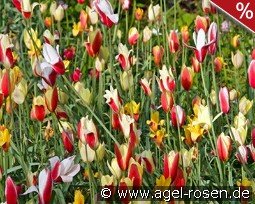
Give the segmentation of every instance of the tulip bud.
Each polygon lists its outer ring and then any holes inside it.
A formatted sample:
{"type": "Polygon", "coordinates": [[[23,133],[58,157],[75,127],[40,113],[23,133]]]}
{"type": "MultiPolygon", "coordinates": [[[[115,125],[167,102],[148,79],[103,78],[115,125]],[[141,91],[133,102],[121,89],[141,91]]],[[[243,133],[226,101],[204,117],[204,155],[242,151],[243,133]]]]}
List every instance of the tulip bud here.
{"type": "Polygon", "coordinates": [[[214,60],[214,68],[215,72],[220,72],[224,66],[224,61],[222,57],[216,57],[214,60]]]}
{"type": "Polygon", "coordinates": [[[154,56],[154,63],[157,65],[155,66],[160,66],[164,53],[164,48],[161,46],[157,46],[159,45],[155,46],[152,48],[153,58],[154,56]]]}
{"type": "Polygon", "coordinates": [[[143,17],[143,13],[144,13],[143,9],[139,8],[136,8],[135,13],[135,17],[137,21],[141,21],[143,17]]]}
{"type": "Polygon", "coordinates": [[[193,70],[189,67],[187,67],[184,65],[181,72],[181,84],[183,88],[187,91],[189,91],[191,89],[193,82],[193,70]]]}
{"type": "Polygon", "coordinates": [[[178,51],[179,47],[179,40],[177,31],[171,30],[169,36],[168,35],[168,40],[169,48],[171,53],[176,53],[178,51]]]}
{"type": "Polygon", "coordinates": [[[225,136],[225,134],[223,133],[221,133],[218,138],[217,141],[217,148],[218,156],[221,161],[227,161],[229,159],[229,155],[231,150],[231,140],[229,136],[225,136]]]}
{"type": "Polygon", "coordinates": [[[39,121],[43,121],[46,115],[45,105],[45,101],[42,96],[38,96],[33,99],[33,103],[30,115],[31,119],[34,119],[39,121]]]}
{"type": "Polygon", "coordinates": [[[145,78],[142,78],[144,79],[141,79],[140,84],[141,84],[141,88],[142,88],[145,94],[145,95],[150,96],[151,96],[152,91],[151,90],[150,86],[150,82],[147,82],[149,81],[145,78]]]}
{"type": "Polygon", "coordinates": [[[186,116],[184,110],[178,105],[174,106],[173,106],[171,110],[171,118],[172,124],[175,128],[176,127],[179,125],[180,128],[183,124],[184,125],[186,118],[186,116]]]}
{"type": "Polygon", "coordinates": [[[81,70],[78,68],[76,68],[71,75],[71,79],[73,82],[77,82],[80,81],[80,80],[82,76],[81,70]]]}
{"type": "Polygon", "coordinates": [[[189,35],[188,26],[183,26],[181,29],[182,40],[184,43],[188,43],[190,36],[189,35]]]}
{"type": "Polygon", "coordinates": [[[253,99],[252,101],[248,100],[244,95],[244,98],[243,96],[239,102],[239,111],[244,115],[246,115],[251,108],[253,104],[253,99]]]}
{"type": "Polygon", "coordinates": [[[147,150],[143,151],[139,157],[138,162],[139,160],[139,163],[143,165],[148,173],[151,174],[155,171],[155,164],[153,159],[152,152],[147,150]]]}
{"type": "Polygon", "coordinates": [[[152,31],[148,28],[150,27],[146,26],[143,31],[143,41],[144,43],[148,42],[151,38],[152,34],[152,31]]]}
{"type": "Polygon", "coordinates": [[[107,165],[110,171],[113,175],[114,176],[118,179],[122,178],[121,177],[121,173],[122,173],[120,168],[119,166],[116,158],[112,159],[111,164],[109,164],[107,160],[107,165]]]}
{"type": "Polygon", "coordinates": [[[240,39],[239,41],[240,35],[235,35],[231,40],[231,45],[235,48],[239,47],[240,43],[240,39]]]}
{"type": "Polygon", "coordinates": [[[133,86],[133,76],[131,71],[124,71],[120,76],[120,81],[122,89],[125,91],[129,90],[129,88],[133,86]]]}
{"type": "Polygon", "coordinates": [[[197,16],[195,20],[195,29],[197,33],[201,28],[202,30],[203,28],[204,32],[208,32],[207,31],[209,24],[209,18],[200,16],[197,16]]]}
{"type": "Polygon", "coordinates": [[[230,101],[232,101],[236,100],[238,96],[238,92],[234,89],[232,89],[229,93],[230,101]]]}
{"type": "Polygon", "coordinates": [[[179,153],[173,150],[168,153],[170,154],[166,154],[164,155],[163,164],[163,173],[166,179],[167,178],[171,178],[172,181],[174,181],[177,175],[177,171],[179,164],[179,153]]]}
{"type": "Polygon", "coordinates": [[[51,88],[53,87],[49,87],[46,91],[44,97],[45,99],[45,103],[47,108],[50,112],[54,112],[57,106],[58,102],[58,94],[57,87],[51,88]]]}
{"type": "Polygon", "coordinates": [[[80,18],[79,16],[80,21],[80,25],[82,30],[83,30],[87,29],[88,25],[88,20],[89,18],[87,13],[83,10],[81,10],[80,13],[80,18]]]}
{"type": "Polygon", "coordinates": [[[95,31],[93,31],[89,33],[88,42],[85,43],[85,46],[87,51],[89,55],[89,56],[94,57],[99,53],[100,48],[102,44],[102,34],[100,30],[98,29],[95,31]]]}
{"type": "Polygon", "coordinates": [[[96,11],[95,13],[95,10],[90,8],[90,7],[87,6],[86,9],[87,15],[88,13],[90,23],[93,25],[97,23],[98,21],[98,15],[96,11]]]}
{"type": "Polygon", "coordinates": [[[242,145],[243,146],[239,146],[237,150],[236,157],[238,161],[242,164],[247,164],[248,155],[248,151],[246,146],[242,145]]]}
{"type": "Polygon", "coordinates": [[[156,21],[160,19],[161,17],[161,9],[159,5],[160,4],[158,4],[154,6],[151,4],[150,5],[148,9],[148,17],[149,21],[156,21]]]}
{"type": "Polygon", "coordinates": [[[126,169],[127,171],[128,166],[132,153],[132,148],[130,144],[123,144],[119,146],[115,144],[114,146],[114,150],[117,160],[119,166],[121,170],[125,171],[126,169]]]}
{"type": "Polygon", "coordinates": [[[199,73],[200,71],[200,64],[196,57],[192,57],[191,59],[192,67],[195,73],[199,73]]]}
{"type": "Polygon", "coordinates": [[[44,25],[48,28],[50,28],[52,24],[52,21],[50,17],[46,17],[44,20],[44,25]]]}
{"type": "Polygon", "coordinates": [[[17,204],[18,202],[18,196],[17,187],[10,176],[8,176],[6,180],[5,187],[5,193],[6,203],[9,204],[17,204]]]}
{"type": "Polygon", "coordinates": [[[226,114],[228,113],[230,108],[229,101],[229,95],[228,91],[226,87],[224,87],[220,89],[219,94],[220,107],[222,112],[226,114]]]}
{"type": "Polygon", "coordinates": [[[128,170],[128,176],[133,182],[133,186],[136,190],[137,189],[142,186],[143,178],[143,167],[137,162],[132,158],[131,158],[128,170]]]}
{"type": "Polygon", "coordinates": [[[74,85],[75,90],[78,92],[80,97],[83,101],[84,102],[88,105],[91,103],[92,98],[92,94],[88,88],[85,89],[84,84],[80,82],[76,82],[74,85]]]}
{"type": "Polygon", "coordinates": [[[3,71],[1,82],[0,80],[1,86],[1,91],[3,94],[3,95],[5,98],[8,97],[11,91],[10,76],[9,70],[5,69],[3,71]]]}
{"type": "Polygon", "coordinates": [[[64,50],[63,54],[63,58],[67,60],[71,60],[74,59],[75,55],[75,47],[71,46],[72,47],[69,47],[65,49],[64,50]]]}
{"type": "Polygon", "coordinates": [[[251,88],[255,89],[255,60],[252,60],[249,66],[248,70],[248,74],[249,84],[251,87],[251,88]]]}
{"type": "Polygon", "coordinates": [[[209,0],[202,0],[202,7],[203,11],[205,14],[209,14],[211,10],[211,4],[209,0]]]}
{"type": "Polygon", "coordinates": [[[231,52],[232,56],[232,62],[235,68],[237,69],[241,67],[243,63],[244,60],[244,56],[238,49],[235,55],[232,53],[231,52]]]}
{"type": "Polygon", "coordinates": [[[51,45],[54,45],[55,40],[54,37],[48,29],[46,30],[45,30],[43,34],[43,38],[45,42],[51,45]]]}
{"type": "Polygon", "coordinates": [[[74,149],[74,139],[73,132],[71,126],[68,122],[61,122],[61,125],[59,125],[60,133],[61,131],[62,141],[65,149],[68,153],[72,153],[74,149]]]}
{"type": "Polygon", "coordinates": [[[168,91],[164,91],[163,93],[162,91],[161,98],[161,103],[162,107],[165,112],[169,112],[172,108],[174,103],[173,96],[173,94],[172,93],[168,91]]]}
{"type": "Polygon", "coordinates": [[[128,41],[131,46],[132,46],[136,44],[138,39],[139,39],[139,35],[138,31],[135,27],[131,27],[133,28],[130,28],[128,35],[128,41]]]}
{"type": "Polygon", "coordinates": [[[253,147],[255,147],[255,128],[253,128],[251,132],[251,136],[252,142],[253,147]]]}
{"type": "MultiPolygon", "coordinates": [[[[15,103],[20,104],[22,104],[24,101],[28,91],[27,83],[26,80],[22,79],[17,86],[16,84],[15,87],[15,88],[12,94],[12,99],[13,99],[15,103]]],[[[3,94],[0,94],[0,108],[1,106],[1,95],[3,94]]]]}
{"type": "Polygon", "coordinates": [[[53,13],[55,20],[60,22],[64,17],[64,7],[63,9],[62,5],[59,5],[54,12],[54,15],[53,13]]]}
{"type": "Polygon", "coordinates": [[[41,3],[39,4],[40,8],[40,11],[42,14],[46,12],[47,8],[47,4],[45,3],[41,3]]]}

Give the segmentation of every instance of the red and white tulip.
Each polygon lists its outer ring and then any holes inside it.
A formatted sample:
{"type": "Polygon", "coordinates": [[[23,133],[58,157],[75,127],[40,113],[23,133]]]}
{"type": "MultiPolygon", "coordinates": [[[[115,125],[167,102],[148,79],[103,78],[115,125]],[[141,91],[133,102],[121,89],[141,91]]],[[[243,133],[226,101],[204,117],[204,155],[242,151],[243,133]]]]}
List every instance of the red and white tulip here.
{"type": "Polygon", "coordinates": [[[175,81],[172,73],[170,69],[168,70],[164,64],[161,70],[159,70],[160,76],[159,80],[157,77],[157,80],[159,87],[161,91],[161,92],[166,91],[170,91],[170,92],[174,91],[175,87],[175,81]]]}
{"type": "Polygon", "coordinates": [[[163,173],[166,179],[167,178],[171,178],[173,182],[174,181],[177,175],[177,172],[179,164],[179,153],[173,150],[168,153],[170,154],[165,154],[164,157],[163,169],[163,173]]]}
{"type": "Polygon", "coordinates": [[[227,161],[229,159],[231,148],[231,139],[228,135],[227,137],[224,133],[221,133],[218,138],[217,141],[217,150],[218,156],[221,161],[227,161]]]}
{"type": "Polygon", "coordinates": [[[113,112],[118,113],[120,111],[121,105],[121,100],[119,96],[118,91],[117,89],[113,89],[112,85],[110,88],[110,90],[106,90],[105,93],[104,98],[106,99],[106,103],[109,105],[113,112]]]}
{"type": "Polygon", "coordinates": [[[168,35],[168,40],[169,48],[171,53],[176,53],[179,49],[180,42],[179,44],[179,39],[177,31],[173,30],[171,30],[169,36],[168,35]]]}
{"type": "Polygon", "coordinates": [[[208,50],[209,54],[214,55],[216,53],[217,49],[218,33],[218,28],[216,23],[214,22],[212,22],[209,28],[208,33],[208,42],[210,42],[214,41],[214,44],[213,42],[210,46],[209,44],[208,50]]]}
{"type": "Polygon", "coordinates": [[[149,82],[146,78],[142,78],[140,81],[141,87],[143,90],[145,94],[145,95],[150,96],[151,96],[152,90],[151,92],[150,84],[150,80],[149,82]]]}
{"type": "Polygon", "coordinates": [[[124,171],[127,170],[131,156],[132,156],[132,148],[130,143],[128,144],[123,144],[119,146],[120,145],[115,144],[114,146],[114,150],[117,160],[118,166],[119,164],[120,169],[124,171]]]}
{"type": "Polygon", "coordinates": [[[227,114],[228,113],[230,109],[229,98],[229,93],[226,87],[224,87],[220,89],[219,94],[219,99],[221,111],[225,114],[227,114]]]}
{"type": "Polygon", "coordinates": [[[67,158],[62,161],[60,161],[59,157],[56,156],[49,159],[51,167],[51,172],[52,180],[55,182],[61,182],[68,183],[72,182],[73,178],[80,170],[80,165],[78,164],[74,164],[75,155],[67,158]]]}
{"type": "Polygon", "coordinates": [[[85,46],[87,51],[89,55],[89,56],[93,57],[97,56],[98,52],[99,53],[101,45],[102,45],[102,34],[100,30],[98,29],[94,31],[92,31],[90,32],[88,38],[88,42],[85,43],[85,46]]]}
{"type": "Polygon", "coordinates": [[[128,41],[131,46],[132,46],[136,44],[138,39],[139,39],[139,35],[138,31],[135,27],[131,27],[133,28],[130,28],[128,35],[128,41]]]}
{"type": "Polygon", "coordinates": [[[35,7],[36,6],[40,4],[36,2],[34,2],[31,6],[30,0],[12,0],[12,1],[14,5],[17,9],[20,13],[21,12],[24,18],[27,19],[31,18],[33,10],[35,7]]]}
{"type": "Polygon", "coordinates": [[[0,62],[2,62],[2,64],[3,64],[5,68],[9,68],[13,66],[14,62],[14,59],[11,48],[14,46],[10,43],[10,40],[7,34],[0,34],[0,62]]]}
{"type": "Polygon", "coordinates": [[[99,16],[102,23],[109,28],[111,28],[113,25],[118,23],[119,19],[119,18],[118,14],[114,14],[113,8],[108,0],[94,0],[93,3],[93,5],[99,16]]]}
{"type": "Polygon", "coordinates": [[[19,187],[15,185],[15,183],[14,182],[10,176],[8,176],[5,183],[5,195],[6,203],[9,204],[17,204],[18,202],[19,187]]]}
{"type": "Polygon", "coordinates": [[[133,51],[129,50],[128,50],[127,46],[122,44],[121,42],[118,46],[118,52],[119,54],[115,57],[118,61],[122,69],[125,71],[129,70],[132,65],[132,59],[131,52],[133,51]]]}
{"type": "Polygon", "coordinates": [[[249,66],[248,70],[248,74],[249,84],[251,87],[251,88],[255,89],[255,60],[252,60],[249,66]]]}
{"type": "Polygon", "coordinates": [[[171,118],[172,124],[174,127],[178,127],[178,126],[180,127],[184,125],[186,118],[186,116],[184,110],[178,105],[175,106],[174,105],[171,111],[171,118]]]}

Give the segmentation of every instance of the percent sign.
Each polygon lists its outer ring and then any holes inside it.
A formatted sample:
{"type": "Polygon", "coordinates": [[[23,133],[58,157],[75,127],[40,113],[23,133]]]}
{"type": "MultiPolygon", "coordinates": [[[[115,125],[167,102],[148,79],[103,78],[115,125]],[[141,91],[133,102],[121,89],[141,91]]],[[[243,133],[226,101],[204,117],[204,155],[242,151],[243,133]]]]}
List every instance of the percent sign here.
{"type": "Polygon", "coordinates": [[[240,17],[238,18],[241,19],[242,19],[245,14],[246,18],[250,20],[251,19],[252,19],[254,14],[252,10],[248,10],[248,9],[250,5],[250,3],[248,3],[245,5],[242,3],[240,2],[236,4],[236,7],[237,11],[242,12],[240,17]]]}

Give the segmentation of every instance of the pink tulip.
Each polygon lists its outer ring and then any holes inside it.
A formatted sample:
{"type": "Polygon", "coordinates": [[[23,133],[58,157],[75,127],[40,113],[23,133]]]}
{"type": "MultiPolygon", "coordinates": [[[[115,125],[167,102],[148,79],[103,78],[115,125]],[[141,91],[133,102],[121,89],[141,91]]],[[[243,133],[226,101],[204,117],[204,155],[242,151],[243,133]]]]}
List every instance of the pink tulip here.
{"type": "Polygon", "coordinates": [[[118,23],[119,18],[118,14],[114,14],[113,8],[108,0],[94,0],[93,3],[93,5],[99,16],[101,21],[105,25],[109,28],[111,28],[113,25],[118,23]]]}
{"type": "Polygon", "coordinates": [[[228,113],[230,109],[229,100],[229,93],[226,87],[224,87],[220,89],[219,94],[220,107],[222,112],[226,114],[228,113]]]}
{"type": "Polygon", "coordinates": [[[248,70],[248,74],[249,84],[254,90],[255,88],[255,60],[252,60],[250,64],[248,70]]]}

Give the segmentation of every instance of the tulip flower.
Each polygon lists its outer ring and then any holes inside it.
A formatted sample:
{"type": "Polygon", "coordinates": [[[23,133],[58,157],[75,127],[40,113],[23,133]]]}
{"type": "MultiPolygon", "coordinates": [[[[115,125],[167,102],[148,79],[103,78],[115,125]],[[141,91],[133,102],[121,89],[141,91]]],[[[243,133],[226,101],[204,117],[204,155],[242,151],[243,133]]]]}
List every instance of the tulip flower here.
{"type": "Polygon", "coordinates": [[[109,28],[111,28],[113,25],[118,23],[119,19],[119,18],[118,14],[114,14],[113,8],[108,0],[94,0],[93,3],[93,5],[95,9],[99,16],[102,23],[109,28]]]}
{"type": "Polygon", "coordinates": [[[201,63],[203,62],[206,56],[208,49],[208,47],[214,43],[215,43],[216,39],[210,39],[212,40],[206,43],[206,38],[205,31],[202,29],[200,29],[197,34],[194,31],[193,36],[193,37],[195,44],[196,47],[190,46],[184,43],[186,46],[194,50],[197,60],[201,63]]]}
{"type": "Polygon", "coordinates": [[[158,4],[154,6],[151,4],[150,5],[148,9],[148,17],[149,21],[156,21],[160,19],[161,17],[161,9],[159,5],[160,4],[158,4]]]}
{"type": "Polygon", "coordinates": [[[151,174],[155,171],[155,164],[153,159],[152,152],[148,150],[146,150],[142,152],[140,156],[139,154],[138,161],[141,165],[142,164],[148,173],[151,174]]]}
{"type": "Polygon", "coordinates": [[[196,57],[192,57],[191,59],[192,67],[195,73],[199,73],[200,71],[200,64],[196,57]]]}
{"type": "Polygon", "coordinates": [[[184,43],[188,43],[190,36],[189,35],[188,26],[183,26],[181,29],[182,40],[184,43]]]}
{"type": "Polygon", "coordinates": [[[88,116],[84,117],[83,116],[78,124],[78,128],[77,132],[78,136],[82,143],[87,144],[88,144],[90,148],[94,149],[98,147],[99,143],[98,139],[99,135],[96,127],[92,119],[88,119],[88,116]]]}
{"type": "Polygon", "coordinates": [[[252,144],[255,148],[255,128],[253,128],[251,132],[252,144]]]}
{"type": "Polygon", "coordinates": [[[33,10],[35,7],[36,6],[40,4],[36,2],[34,2],[31,6],[30,0],[12,0],[12,2],[19,12],[21,12],[24,18],[27,19],[31,18],[33,10]]]}
{"type": "Polygon", "coordinates": [[[82,77],[82,73],[80,69],[78,68],[76,68],[71,75],[71,79],[73,82],[77,82],[80,81],[81,77],[82,77]]]}
{"type": "Polygon", "coordinates": [[[172,125],[175,127],[179,126],[180,127],[184,125],[186,118],[186,116],[184,110],[178,105],[174,106],[173,106],[171,110],[171,117],[172,125]]]}
{"type": "Polygon", "coordinates": [[[231,45],[235,48],[239,47],[240,43],[240,35],[235,35],[231,40],[231,45]]]}
{"type": "Polygon", "coordinates": [[[75,55],[75,47],[71,46],[73,47],[69,47],[65,49],[64,48],[63,54],[63,58],[67,60],[71,60],[74,59],[75,55]]]}
{"type": "Polygon", "coordinates": [[[171,30],[169,36],[168,35],[168,40],[169,48],[171,53],[176,53],[178,51],[179,47],[179,39],[177,31],[171,30]]]}
{"type": "Polygon", "coordinates": [[[143,41],[144,43],[148,42],[151,38],[152,36],[152,31],[148,28],[150,27],[146,26],[143,31],[143,41]]]}
{"type": "MultiPolygon", "coordinates": [[[[79,190],[75,190],[74,201],[73,203],[76,204],[81,204],[85,203],[85,199],[81,191],[79,190]]],[[[77,0],[79,1],[81,0],[77,0]]]]}
{"type": "Polygon", "coordinates": [[[199,32],[200,29],[203,29],[204,32],[207,32],[209,24],[209,18],[205,17],[197,16],[195,20],[195,28],[196,32],[199,32]]]}
{"type": "Polygon", "coordinates": [[[131,116],[125,114],[121,114],[121,116],[119,118],[120,125],[123,133],[126,138],[129,138],[130,134],[130,128],[131,124],[135,123],[134,122],[134,119],[130,117],[131,116]]]}
{"type": "Polygon", "coordinates": [[[213,42],[210,46],[209,44],[208,50],[209,54],[214,55],[216,53],[217,49],[218,32],[218,28],[216,23],[215,22],[211,23],[211,24],[208,31],[208,42],[210,42],[214,41],[214,44],[213,42]]]}
{"type": "Polygon", "coordinates": [[[220,160],[223,161],[227,161],[229,158],[230,153],[231,149],[231,140],[229,136],[225,136],[225,134],[223,133],[221,133],[218,138],[217,141],[217,150],[218,154],[217,154],[220,160]]]}
{"type": "Polygon", "coordinates": [[[255,60],[252,60],[250,64],[248,70],[248,74],[249,84],[254,90],[255,88],[255,60]]]}
{"type": "MultiPolygon", "coordinates": [[[[87,15],[88,13],[89,20],[92,25],[96,24],[98,21],[98,15],[96,11],[95,13],[95,10],[90,8],[88,5],[86,8],[87,15]]],[[[82,25],[82,21],[80,18],[81,23],[82,25]]]]}
{"type": "Polygon", "coordinates": [[[246,146],[242,145],[243,146],[239,146],[237,150],[236,157],[238,161],[242,164],[247,164],[248,155],[248,151],[246,146]]]}
{"type": "Polygon", "coordinates": [[[150,96],[151,96],[152,90],[151,92],[150,83],[146,78],[144,78],[140,80],[141,87],[143,90],[145,94],[145,95],[150,96]]]}
{"type": "Polygon", "coordinates": [[[159,45],[155,46],[152,48],[152,52],[154,59],[154,63],[157,65],[155,66],[159,66],[161,63],[164,53],[164,48],[161,46],[157,46],[159,45]]]}
{"type": "Polygon", "coordinates": [[[224,61],[222,57],[216,57],[214,60],[214,68],[215,72],[220,72],[224,66],[224,64],[225,66],[224,61]]]}
{"type": "Polygon", "coordinates": [[[51,17],[46,17],[44,20],[44,24],[46,28],[50,28],[52,25],[52,21],[51,17]]]}
{"type": "Polygon", "coordinates": [[[173,180],[171,185],[176,188],[179,187],[184,187],[186,182],[185,179],[183,171],[179,166],[177,169],[176,178],[173,180]]]}
{"type": "MultiPolygon", "coordinates": [[[[47,29],[48,30],[45,30],[43,34],[43,38],[46,44],[47,43],[51,45],[54,45],[55,41],[54,35],[47,29]]],[[[27,34],[28,36],[28,38],[30,38],[29,34],[27,34]]],[[[37,46],[39,47],[38,44],[37,46]]],[[[32,41],[31,43],[33,43],[32,41]]]]}
{"type": "Polygon", "coordinates": [[[85,88],[83,83],[79,82],[76,82],[74,85],[75,90],[77,91],[80,97],[84,103],[88,105],[90,104],[92,99],[92,95],[91,91],[87,88],[85,88]]]}
{"type": "Polygon", "coordinates": [[[244,95],[239,102],[239,111],[244,115],[246,115],[249,111],[253,105],[253,100],[249,101],[251,100],[248,100],[244,95]]]}
{"type": "Polygon", "coordinates": [[[162,91],[160,92],[166,91],[170,91],[170,92],[174,91],[175,87],[175,82],[171,69],[168,70],[164,64],[161,70],[159,70],[160,76],[159,80],[157,77],[157,81],[160,89],[162,91]]]}
{"type": "Polygon", "coordinates": [[[132,46],[136,44],[138,39],[139,39],[139,35],[138,31],[135,27],[131,27],[133,28],[130,28],[128,35],[128,41],[131,46],[132,46]]]}
{"type": "Polygon", "coordinates": [[[130,143],[128,144],[123,144],[119,146],[116,143],[114,146],[114,150],[117,160],[119,166],[122,171],[123,169],[123,171],[127,170],[131,156],[132,156],[132,148],[130,143]]]}
{"type": "Polygon", "coordinates": [[[14,182],[10,176],[8,176],[6,180],[5,187],[5,193],[6,203],[9,204],[17,204],[18,202],[18,198],[19,190],[20,190],[18,186],[16,186],[14,182]]]}
{"type": "Polygon", "coordinates": [[[164,155],[163,164],[163,173],[166,179],[170,177],[173,182],[177,175],[177,171],[179,164],[179,153],[173,150],[168,153],[170,154],[166,154],[164,155]]]}
{"type": "Polygon", "coordinates": [[[115,113],[119,112],[121,107],[121,100],[119,96],[118,91],[117,89],[113,89],[112,85],[110,88],[110,90],[106,90],[105,93],[104,97],[106,100],[106,102],[115,113]]]}
{"type": "Polygon", "coordinates": [[[2,73],[2,77],[0,83],[1,86],[0,89],[4,97],[6,98],[10,95],[11,91],[11,85],[10,70],[4,69],[2,73]]]}
{"type": "Polygon", "coordinates": [[[238,50],[237,50],[236,54],[231,53],[232,57],[232,62],[235,68],[237,69],[241,67],[243,63],[244,59],[244,57],[243,53],[238,50]]]}
{"type": "Polygon", "coordinates": [[[133,84],[133,75],[131,71],[132,70],[127,70],[129,71],[125,71],[121,74],[120,75],[120,83],[123,90],[126,91],[130,89],[131,86],[132,88],[133,84]]]}
{"type": "Polygon", "coordinates": [[[169,112],[172,108],[174,104],[173,94],[171,92],[167,91],[163,91],[161,94],[161,103],[162,107],[165,112],[169,112]]]}
{"type": "Polygon", "coordinates": [[[108,188],[110,190],[109,195],[108,199],[109,198],[112,198],[114,194],[116,186],[117,186],[117,182],[115,177],[114,176],[104,175],[101,178],[101,186],[104,187],[108,188]]]}
{"type": "Polygon", "coordinates": [[[80,22],[80,26],[82,30],[86,30],[88,26],[89,17],[86,11],[82,10],[81,9],[79,18],[80,22]]]}
{"type": "Polygon", "coordinates": [[[45,62],[42,62],[41,67],[41,69],[46,68],[48,67],[53,69],[57,74],[64,74],[65,72],[65,66],[60,56],[59,55],[58,51],[58,47],[57,45],[57,50],[52,47],[50,44],[46,43],[44,43],[43,46],[43,56],[45,60],[45,62]]]}
{"type": "Polygon", "coordinates": [[[132,180],[133,184],[133,186],[136,190],[137,189],[142,186],[143,178],[143,167],[137,162],[132,158],[131,157],[129,166],[128,171],[128,177],[132,180]]]}
{"type": "Polygon", "coordinates": [[[191,89],[193,82],[193,70],[189,67],[187,67],[184,65],[181,72],[181,84],[183,88],[187,91],[189,91],[191,89]]]}
{"type": "Polygon", "coordinates": [[[211,4],[209,0],[202,0],[202,7],[203,11],[205,14],[209,14],[211,10],[211,4]]]}
{"type": "Polygon", "coordinates": [[[51,168],[51,172],[52,180],[55,182],[61,182],[68,183],[72,182],[73,178],[80,170],[80,165],[78,164],[74,164],[75,155],[67,158],[62,161],[61,162],[58,156],[56,156],[49,159],[51,168]]]}
{"type": "Polygon", "coordinates": [[[118,179],[122,178],[121,177],[121,174],[122,172],[119,166],[116,158],[112,159],[111,164],[110,165],[108,161],[107,160],[107,165],[110,171],[113,175],[114,176],[118,179]]]}
{"type": "Polygon", "coordinates": [[[230,108],[229,101],[229,93],[226,87],[224,87],[220,89],[219,94],[219,99],[221,111],[225,114],[227,114],[228,113],[230,108]]]}
{"type": "Polygon", "coordinates": [[[53,187],[53,182],[52,178],[51,171],[47,169],[43,169],[40,173],[39,175],[38,182],[38,187],[34,186],[34,185],[29,187],[26,192],[21,195],[25,195],[33,192],[37,192],[39,197],[39,203],[42,204],[50,204],[51,200],[51,198],[53,187]]]}
{"type": "Polygon", "coordinates": [[[42,96],[38,96],[33,99],[33,103],[30,115],[31,119],[37,120],[42,122],[44,119],[46,115],[45,102],[42,96]]]}
{"type": "Polygon", "coordinates": [[[144,12],[143,9],[139,8],[136,8],[135,13],[135,18],[137,21],[141,21],[143,17],[144,12]]]}
{"type": "Polygon", "coordinates": [[[58,101],[59,101],[58,97],[58,93],[56,85],[54,88],[49,87],[46,91],[44,95],[45,100],[45,104],[47,108],[50,112],[54,112],[57,107],[58,101]]]}
{"type": "Polygon", "coordinates": [[[2,147],[2,149],[6,152],[7,152],[10,146],[11,138],[12,137],[8,129],[4,126],[0,126],[0,147],[2,147]]]}
{"type": "Polygon", "coordinates": [[[53,15],[55,19],[55,20],[59,22],[63,20],[64,16],[64,9],[62,5],[58,5],[58,6],[54,11],[53,15]]]}
{"type": "Polygon", "coordinates": [[[88,42],[85,43],[85,46],[87,51],[89,55],[89,56],[94,57],[99,53],[101,45],[102,45],[102,34],[100,30],[98,29],[95,31],[90,32],[88,38],[88,42]]]}
{"type": "Polygon", "coordinates": [[[127,114],[131,116],[133,118],[134,118],[135,121],[138,121],[139,120],[140,108],[140,103],[136,103],[136,102],[132,100],[131,102],[125,104],[124,109],[125,114],[127,114]]]}
{"type": "Polygon", "coordinates": [[[62,141],[64,145],[65,150],[66,149],[68,153],[72,153],[74,149],[74,137],[73,132],[71,126],[68,122],[61,122],[61,125],[59,125],[60,133],[61,131],[62,141]]]}
{"type": "Polygon", "coordinates": [[[118,53],[119,53],[116,57],[116,61],[117,59],[121,67],[124,71],[129,70],[132,64],[131,50],[128,50],[127,46],[122,44],[121,42],[118,46],[118,53]]]}
{"type": "Polygon", "coordinates": [[[5,34],[0,34],[0,62],[2,62],[2,64],[3,64],[5,68],[9,68],[13,66],[14,62],[14,59],[11,48],[13,46],[10,42],[10,40],[7,34],[3,35],[5,34]]]}

